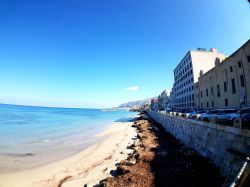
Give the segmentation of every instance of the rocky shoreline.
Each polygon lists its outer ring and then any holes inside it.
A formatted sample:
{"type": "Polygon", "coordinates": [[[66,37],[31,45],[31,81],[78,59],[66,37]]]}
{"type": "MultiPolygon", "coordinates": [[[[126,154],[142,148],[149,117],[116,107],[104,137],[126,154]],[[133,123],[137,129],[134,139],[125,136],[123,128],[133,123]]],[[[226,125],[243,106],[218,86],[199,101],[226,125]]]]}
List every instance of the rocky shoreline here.
{"type": "Polygon", "coordinates": [[[166,132],[160,125],[152,121],[144,114],[143,114],[134,122],[133,127],[137,129],[137,138],[134,143],[128,146],[127,148],[130,152],[128,158],[116,164],[116,169],[109,172],[113,176],[101,181],[98,186],[106,187],[129,186],[146,186],[144,187],[153,186],[204,186],[202,187],[222,186],[225,180],[225,178],[221,175],[216,167],[207,159],[201,156],[193,150],[186,147],[170,134],[166,132]]]}

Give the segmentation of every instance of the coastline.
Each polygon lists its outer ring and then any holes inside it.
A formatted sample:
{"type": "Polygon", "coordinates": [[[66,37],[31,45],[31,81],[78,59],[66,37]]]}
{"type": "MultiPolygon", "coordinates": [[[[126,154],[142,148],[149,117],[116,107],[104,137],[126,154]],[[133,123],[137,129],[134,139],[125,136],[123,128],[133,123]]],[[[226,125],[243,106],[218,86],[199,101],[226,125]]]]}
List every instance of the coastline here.
{"type": "Polygon", "coordinates": [[[99,186],[104,187],[131,186],[151,187],[152,186],[194,186],[215,187],[219,187],[223,185],[225,181],[225,179],[216,167],[211,161],[204,157],[194,150],[187,147],[169,133],[165,131],[163,127],[149,118],[146,114],[142,115],[135,122],[133,125],[137,130],[137,141],[129,147],[134,152],[127,158],[119,163],[114,171],[117,174],[113,177],[109,177],[104,180],[100,181],[99,186]]]}
{"type": "Polygon", "coordinates": [[[48,186],[52,187],[57,186],[82,186],[87,183],[87,186],[92,185],[99,183],[99,181],[111,176],[110,171],[115,168],[115,165],[128,157],[129,151],[126,146],[133,144],[135,140],[136,134],[136,129],[132,127],[133,122],[114,122],[103,132],[95,136],[101,138],[95,144],[72,156],[68,158],[54,162],[44,166],[28,170],[22,171],[17,173],[3,174],[0,175],[0,187],[10,186],[15,187],[44,186],[48,186]]]}

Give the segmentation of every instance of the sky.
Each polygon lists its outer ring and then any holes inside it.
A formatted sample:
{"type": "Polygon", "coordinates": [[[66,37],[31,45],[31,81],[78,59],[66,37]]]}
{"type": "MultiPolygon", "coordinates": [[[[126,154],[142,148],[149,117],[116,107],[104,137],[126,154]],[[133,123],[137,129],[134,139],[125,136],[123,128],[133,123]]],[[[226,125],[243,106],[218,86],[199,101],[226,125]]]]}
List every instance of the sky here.
{"type": "Polygon", "coordinates": [[[188,0],[104,0],[15,0],[0,0],[0,103],[43,106],[100,108],[116,106],[125,102],[157,96],[165,89],[171,89],[173,82],[173,71],[175,67],[189,50],[200,47],[209,49],[213,47],[227,55],[231,54],[250,38],[250,5],[247,0],[188,0]]]}

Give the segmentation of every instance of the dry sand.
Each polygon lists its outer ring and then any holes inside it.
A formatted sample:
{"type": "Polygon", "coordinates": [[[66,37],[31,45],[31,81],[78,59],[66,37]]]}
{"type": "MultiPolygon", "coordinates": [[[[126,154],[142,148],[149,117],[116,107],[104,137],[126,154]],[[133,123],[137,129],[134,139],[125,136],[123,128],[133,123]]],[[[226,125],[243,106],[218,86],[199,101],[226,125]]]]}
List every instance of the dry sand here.
{"type": "Polygon", "coordinates": [[[100,182],[99,181],[111,176],[110,173],[111,170],[116,168],[115,164],[127,158],[131,150],[127,149],[127,146],[134,143],[137,135],[136,129],[132,127],[132,122],[127,123],[120,122],[118,123],[113,123],[105,132],[98,135],[100,137],[106,137],[95,144],[91,146],[79,153],[69,158],[52,163],[38,168],[28,170],[17,173],[10,174],[0,175],[0,187],[28,187],[32,186],[39,187],[54,187],[59,186],[68,187],[72,186],[76,187],[81,186],[81,187],[87,184],[87,186],[92,186],[100,182]]]}

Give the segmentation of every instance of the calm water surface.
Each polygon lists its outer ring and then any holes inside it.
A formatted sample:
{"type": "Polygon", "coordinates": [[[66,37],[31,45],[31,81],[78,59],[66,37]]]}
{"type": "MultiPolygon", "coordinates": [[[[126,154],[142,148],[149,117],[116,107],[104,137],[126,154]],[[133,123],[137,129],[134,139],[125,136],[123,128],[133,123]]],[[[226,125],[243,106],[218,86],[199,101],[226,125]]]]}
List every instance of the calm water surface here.
{"type": "Polygon", "coordinates": [[[133,117],[137,114],[131,112],[119,110],[117,111],[102,110],[96,109],[82,109],[60,108],[34,107],[25,106],[5,105],[0,104],[0,173],[11,172],[38,166],[66,157],[78,152],[82,150],[89,145],[99,140],[93,136],[104,130],[110,123],[117,121],[123,121],[133,117]]]}

